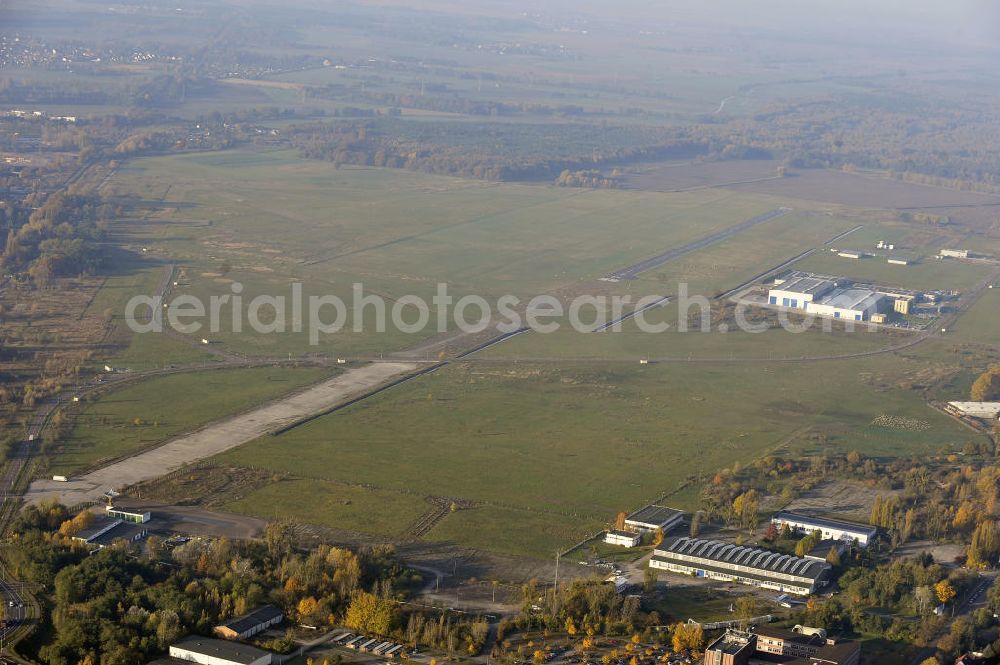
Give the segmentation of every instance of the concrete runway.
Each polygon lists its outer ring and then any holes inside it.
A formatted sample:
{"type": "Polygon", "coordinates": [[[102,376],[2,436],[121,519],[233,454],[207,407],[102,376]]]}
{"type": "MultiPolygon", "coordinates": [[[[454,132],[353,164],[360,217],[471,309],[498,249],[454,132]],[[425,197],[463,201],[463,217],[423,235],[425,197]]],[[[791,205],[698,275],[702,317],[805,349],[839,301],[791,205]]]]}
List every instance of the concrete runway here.
{"type": "Polygon", "coordinates": [[[327,381],[242,414],[207,425],[196,431],[174,438],[155,448],[65,482],[59,482],[47,479],[33,481],[25,497],[27,502],[35,504],[54,496],[67,506],[100,500],[106,491],[171,473],[186,464],[224,452],[304,418],[324,411],[359,394],[364,393],[400,375],[417,369],[418,365],[410,363],[387,362],[370,364],[349,370],[327,381]]]}

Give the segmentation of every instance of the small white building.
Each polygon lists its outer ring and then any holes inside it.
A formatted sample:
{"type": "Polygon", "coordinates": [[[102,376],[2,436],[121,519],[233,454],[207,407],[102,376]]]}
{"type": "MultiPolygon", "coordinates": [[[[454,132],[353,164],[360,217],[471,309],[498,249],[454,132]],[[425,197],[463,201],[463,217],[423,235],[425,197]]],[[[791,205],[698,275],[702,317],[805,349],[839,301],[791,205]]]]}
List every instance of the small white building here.
{"type": "Polygon", "coordinates": [[[853,250],[844,250],[837,253],[839,257],[854,259],[860,259],[865,255],[862,252],[853,250]]]}
{"type": "Polygon", "coordinates": [[[608,544],[622,546],[630,548],[638,546],[642,536],[636,532],[613,530],[609,530],[605,536],[604,542],[608,544]]]}
{"type": "Polygon", "coordinates": [[[910,264],[909,259],[896,257],[892,257],[887,259],[887,264],[906,266],[910,264]]]}
{"type": "Polygon", "coordinates": [[[142,508],[128,507],[117,507],[110,504],[106,506],[106,513],[108,517],[126,522],[142,524],[150,521],[151,517],[151,511],[142,508]]]}
{"type": "Polygon", "coordinates": [[[841,520],[782,511],[776,514],[771,521],[780,530],[787,526],[793,531],[807,534],[820,530],[821,540],[854,541],[865,548],[875,537],[878,531],[875,527],[841,520]]]}
{"type": "Polygon", "coordinates": [[[205,665],[271,665],[273,661],[273,653],[241,643],[192,635],[184,638],[169,647],[169,657],[205,665]]]}

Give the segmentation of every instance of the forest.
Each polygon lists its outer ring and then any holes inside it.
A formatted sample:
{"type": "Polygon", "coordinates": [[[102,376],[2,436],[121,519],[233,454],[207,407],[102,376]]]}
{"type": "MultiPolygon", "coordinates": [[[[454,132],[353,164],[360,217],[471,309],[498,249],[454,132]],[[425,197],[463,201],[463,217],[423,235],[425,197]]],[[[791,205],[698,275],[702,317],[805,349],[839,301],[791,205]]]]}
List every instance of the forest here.
{"type": "MultiPolygon", "coordinates": [[[[180,545],[151,536],[143,552],[123,542],[90,554],[87,546],[70,538],[89,521],[85,514],[71,516],[63,505],[48,503],[25,509],[11,530],[15,535],[7,551],[7,566],[23,581],[52,588],[51,607],[46,607],[39,633],[48,637],[37,646],[37,659],[51,665],[74,665],[80,662],[119,664],[145,662],[165,652],[170,643],[188,633],[210,634],[213,625],[267,602],[277,604],[297,620],[327,624],[334,617],[361,615],[359,608],[370,596],[383,603],[406,595],[421,579],[400,565],[391,548],[379,547],[356,551],[322,545],[304,551],[296,547],[292,525],[285,523],[270,524],[262,541],[239,541],[194,539],[180,545]]],[[[260,645],[277,650],[290,649],[290,643],[277,642],[260,645]]]]}

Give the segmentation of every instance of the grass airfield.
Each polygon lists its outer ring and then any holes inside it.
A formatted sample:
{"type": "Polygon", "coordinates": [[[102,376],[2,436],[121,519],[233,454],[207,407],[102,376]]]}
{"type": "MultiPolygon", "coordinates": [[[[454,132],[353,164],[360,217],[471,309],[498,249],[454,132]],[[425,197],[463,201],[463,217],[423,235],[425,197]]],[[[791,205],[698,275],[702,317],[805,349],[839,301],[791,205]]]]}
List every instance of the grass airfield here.
{"type": "MultiPolygon", "coordinates": [[[[220,468],[252,466],[273,471],[281,481],[224,500],[229,510],[285,517],[392,539],[403,538],[436,498],[453,499],[463,507],[446,515],[422,538],[515,555],[545,557],[606,525],[614,515],[665,495],[668,504],[697,508],[697,482],[722,467],[772,453],[803,456],[854,451],[882,457],[924,455],[958,450],[975,435],[927,406],[928,386],[959,386],[969,370],[949,355],[885,351],[906,338],[886,332],[677,332],[679,313],[671,306],[649,312],[649,321],[671,323],[671,331],[653,336],[627,321],[618,333],[529,333],[279,436],[267,436],[212,459],[220,468]],[[896,416],[902,427],[884,428],[876,423],[880,415],[896,416]]],[[[473,293],[492,300],[504,294],[673,295],[681,282],[709,298],[812,248],[818,263],[832,238],[860,225],[856,242],[894,232],[898,237],[937,243],[877,212],[714,188],[683,192],[587,190],[463,180],[395,170],[342,167],[300,159],[290,152],[235,151],[134,160],[124,166],[109,186],[133,198],[136,214],[119,231],[180,272],[174,295],[218,296],[239,280],[246,296],[287,293],[292,282],[302,282],[305,295],[333,293],[346,299],[354,282],[391,300],[411,293],[429,299],[440,281],[457,297],[473,293]],[[794,212],[679,258],[626,283],[598,281],[611,271],[718,231],[785,204],[794,212]]],[[[429,334],[339,332],[312,347],[305,334],[238,334],[223,328],[211,341],[230,352],[269,356],[310,353],[364,357],[411,349],[429,340],[429,334]]],[[[941,279],[952,289],[981,280],[981,269],[950,263],[945,274],[912,271],[913,283],[941,279]]],[[[144,339],[124,353],[135,362],[163,362],[152,356],[177,351],[144,339]]],[[[990,318],[978,303],[969,316],[990,318]]],[[[988,341],[974,326],[967,339],[988,341]]]]}

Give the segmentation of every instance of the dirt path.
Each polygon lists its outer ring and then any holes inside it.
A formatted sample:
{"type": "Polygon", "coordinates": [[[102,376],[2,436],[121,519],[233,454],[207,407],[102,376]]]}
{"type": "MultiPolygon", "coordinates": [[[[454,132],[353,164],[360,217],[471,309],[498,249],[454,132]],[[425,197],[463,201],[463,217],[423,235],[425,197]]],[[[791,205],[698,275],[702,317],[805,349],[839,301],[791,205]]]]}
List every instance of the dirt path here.
{"type": "Polygon", "coordinates": [[[363,393],[397,376],[417,369],[417,365],[409,363],[372,363],[344,373],[293,395],[278,399],[252,411],[208,425],[191,433],[173,439],[156,448],[96,470],[67,482],[59,482],[48,479],[34,481],[25,498],[30,503],[37,503],[53,495],[69,506],[99,500],[108,489],[121,487],[167,474],[186,464],[229,450],[289,424],[325,410],[358,394],[363,393]]]}

